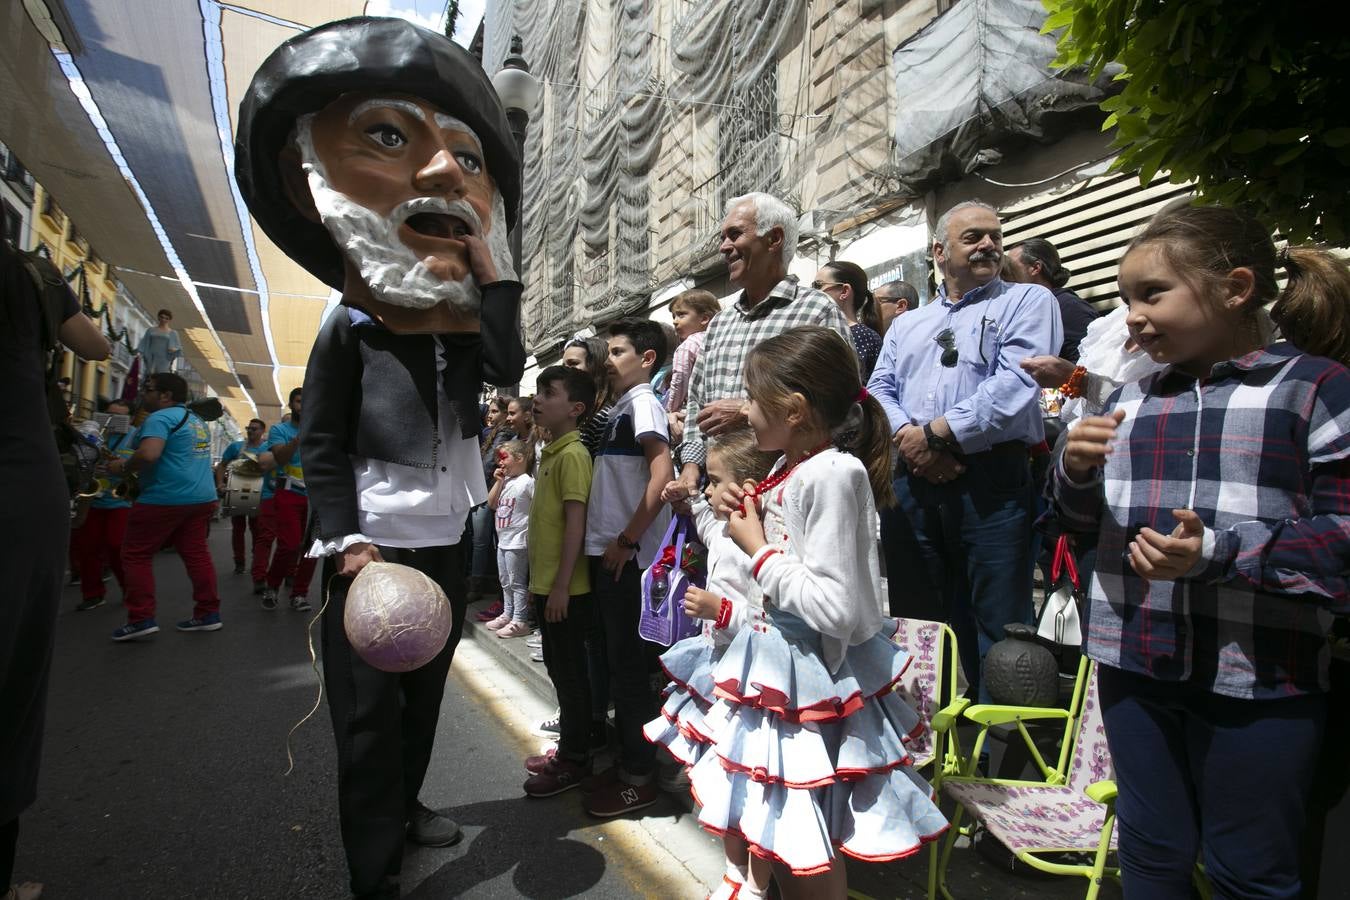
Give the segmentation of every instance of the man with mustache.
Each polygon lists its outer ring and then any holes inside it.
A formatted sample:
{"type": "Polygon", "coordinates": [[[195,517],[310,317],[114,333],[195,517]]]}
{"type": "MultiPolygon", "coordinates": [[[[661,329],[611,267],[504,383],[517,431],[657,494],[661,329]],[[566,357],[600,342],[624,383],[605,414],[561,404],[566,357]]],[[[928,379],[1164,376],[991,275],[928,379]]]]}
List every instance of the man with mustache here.
{"type": "Polygon", "coordinates": [[[1026,357],[1055,352],[1063,341],[1060,314],[1054,296],[1044,286],[1001,281],[1002,233],[997,210],[976,200],[957,204],[938,219],[931,250],[942,279],[935,300],[896,319],[888,331],[868,388],[887,411],[900,457],[896,480],[897,514],[883,518],[882,542],[887,564],[890,610],[893,615],[948,621],[954,626],[966,675],[985,699],[980,667],[988,647],[1003,637],[1003,624],[1030,621],[1032,615],[1030,549],[1033,497],[1028,451],[1045,440],[1036,382],[1018,363],[1026,357]]]}
{"type": "Polygon", "coordinates": [[[477,60],[443,36],[396,19],[358,18],[325,24],[286,41],[261,65],[241,106],[235,168],[242,194],[263,230],[296,261],[342,293],[342,303],[322,325],[307,366],[299,442],[310,509],[317,518],[311,555],[323,557],[327,605],[322,626],[324,675],[338,752],[340,818],[353,892],[358,897],[397,897],[404,841],[446,847],[462,837],[457,824],[422,804],[418,797],[429,762],[448,668],[462,631],[465,603],[463,531],[469,509],[487,499],[478,450],[478,396],[483,382],[516,384],[525,364],[519,333],[520,286],[512,273],[507,238],[520,206],[520,163],[504,112],[477,60]],[[369,561],[395,561],[427,573],[444,589],[454,609],[453,627],[445,648],[428,665],[400,675],[376,670],[355,655],[344,633],[343,616],[350,581],[369,561]]]}

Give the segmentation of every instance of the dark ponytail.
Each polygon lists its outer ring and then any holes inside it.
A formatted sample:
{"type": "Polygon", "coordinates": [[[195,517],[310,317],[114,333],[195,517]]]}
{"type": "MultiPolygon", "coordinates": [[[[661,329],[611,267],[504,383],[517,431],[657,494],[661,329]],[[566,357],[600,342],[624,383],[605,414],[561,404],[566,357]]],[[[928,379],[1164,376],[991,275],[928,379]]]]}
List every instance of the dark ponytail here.
{"type": "Polygon", "coordinates": [[[864,270],[856,264],[845,261],[831,261],[822,267],[833,273],[834,278],[851,288],[853,299],[855,315],[859,322],[874,330],[879,335],[883,333],[883,328],[875,299],[868,285],[868,278],[864,270]]]}

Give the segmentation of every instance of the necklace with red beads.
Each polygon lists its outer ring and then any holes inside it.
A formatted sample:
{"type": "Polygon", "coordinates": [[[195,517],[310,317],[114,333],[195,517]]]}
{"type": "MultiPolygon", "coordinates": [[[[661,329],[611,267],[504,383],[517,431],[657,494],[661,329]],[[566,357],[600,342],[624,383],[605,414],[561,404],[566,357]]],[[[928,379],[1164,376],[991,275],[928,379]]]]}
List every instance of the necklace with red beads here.
{"type": "Polygon", "coordinates": [[[833,441],[827,440],[818,446],[808,451],[794,463],[768,476],[756,484],[750,495],[754,496],[761,496],[785,481],[799,465],[808,459],[833,446],[833,441]]]}

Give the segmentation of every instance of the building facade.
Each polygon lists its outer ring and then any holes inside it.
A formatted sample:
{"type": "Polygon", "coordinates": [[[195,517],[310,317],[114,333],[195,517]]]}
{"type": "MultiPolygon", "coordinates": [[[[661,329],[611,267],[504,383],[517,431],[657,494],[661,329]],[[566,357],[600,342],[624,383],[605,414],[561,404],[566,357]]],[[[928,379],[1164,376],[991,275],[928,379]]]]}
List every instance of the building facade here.
{"type": "Polygon", "coordinates": [[[1080,228],[1060,228],[1051,215],[1057,195],[1088,179],[1109,180],[1117,214],[1101,227],[1127,232],[1181,188],[1141,187],[1127,176],[1103,173],[1112,155],[1097,104],[1111,92],[1110,72],[1090,84],[1081,73],[1053,71],[1054,36],[1039,34],[1045,14],[1039,0],[510,0],[490,6],[485,23],[483,57],[486,71],[498,69],[515,35],[542,87],[526,136],[523,263],[526,345],[544,365],[570,335],[626,314],[660,314],[660,301],[692,285],[730,296],[716,240],[726,201],[751,190],[776,194],[801,212],[801,234],[792,272],[807,279],[828,259],[848,259],[864,267],[875,285],[898,277],[914,283],[926,300],[932,285],[929,229],[942,211],[961,199],[980,198],[1022,218],[1022,237],[1043,226],[1071,243],[1081,236],[1093,261],[1094,287],[1114,281],[1113,266],[1103,263],[1115,246],[1087,222],[1094,210],[1069,207],[1080,228]]]}

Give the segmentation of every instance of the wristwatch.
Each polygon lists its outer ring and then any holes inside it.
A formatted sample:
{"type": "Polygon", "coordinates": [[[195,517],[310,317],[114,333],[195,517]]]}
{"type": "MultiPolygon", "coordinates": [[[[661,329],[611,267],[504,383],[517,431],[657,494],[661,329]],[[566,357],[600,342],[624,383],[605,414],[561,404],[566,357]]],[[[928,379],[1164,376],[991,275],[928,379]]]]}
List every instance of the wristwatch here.
{"type": "Polygon", "coordinates": [[[639,543],[630,539],[622,532],[615,538],[619,546],[624,549],[632,550],[636,552],[640,550],[639,543]]]}
{"type": "Polygon", "coordinates": [[[960,455],[960,446],[951,441],[949,441],[934,433],[930,423],[923,424],[923,430],[928,448],[936,452],[942,453],[944,452],[956,455],[960,455]]]}

